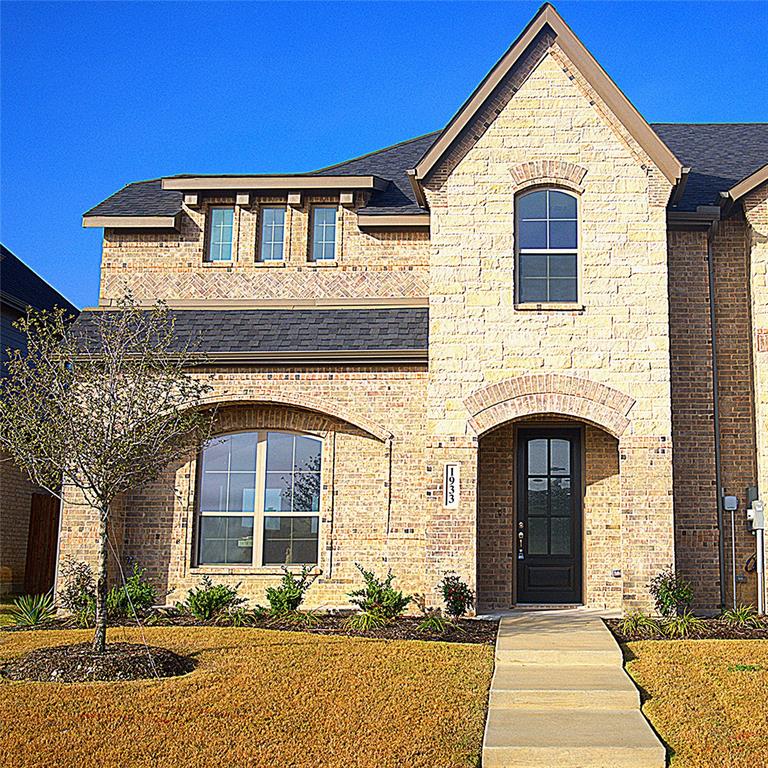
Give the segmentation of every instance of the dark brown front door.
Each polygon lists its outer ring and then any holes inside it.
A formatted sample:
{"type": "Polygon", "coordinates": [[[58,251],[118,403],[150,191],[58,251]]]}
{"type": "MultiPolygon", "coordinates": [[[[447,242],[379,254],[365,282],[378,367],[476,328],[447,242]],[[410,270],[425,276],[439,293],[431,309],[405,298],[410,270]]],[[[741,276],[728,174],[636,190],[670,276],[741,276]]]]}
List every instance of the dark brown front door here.
{"type": "Polygon", "coordinates": [[[582,511],[580,430],[576,429],[518,429],[517,486],[517,603],[582,603],[582,548],[581,527],[582,511]]]}
{"type": "Polygon", "coordinates": [[[44,594],[52,588],[54,583],[59,521],[59,500],[52,495],[33,493],[31,497],[31,503],[25,575],[25,594],[44,594]]]}

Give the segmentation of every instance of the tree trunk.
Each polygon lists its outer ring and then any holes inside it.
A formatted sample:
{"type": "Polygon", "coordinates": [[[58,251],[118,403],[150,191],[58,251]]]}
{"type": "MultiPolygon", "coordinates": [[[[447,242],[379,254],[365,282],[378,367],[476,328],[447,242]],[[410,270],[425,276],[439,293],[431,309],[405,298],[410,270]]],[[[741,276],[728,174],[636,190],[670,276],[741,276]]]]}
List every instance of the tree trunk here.
{"type": "Polygon", "coordinates": [[[94,652],[101,653],[105,652],[107,620],[108,564],[108,538],[107,523],[109,511],[109,507],[99,510],[99,540],[96,589],[96,602],[95,631],[92,648],[94,652]]]}

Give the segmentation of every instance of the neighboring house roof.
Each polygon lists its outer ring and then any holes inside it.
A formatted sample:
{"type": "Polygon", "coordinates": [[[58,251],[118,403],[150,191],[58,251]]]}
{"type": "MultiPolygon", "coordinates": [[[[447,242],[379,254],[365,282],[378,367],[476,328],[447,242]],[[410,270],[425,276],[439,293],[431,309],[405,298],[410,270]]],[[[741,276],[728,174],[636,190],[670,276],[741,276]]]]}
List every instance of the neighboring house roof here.
{"type": "MultiPolygon", "coordinates": [[[[213,362],[317,362],[337,360],[362,359],[368,362],[395,360],[425,361],[428,343],[428,309],[420,307],[388,309],[310,309],[288,310],[269,309],[237,310],[169,310],[180,348],[191,348],[203,354],[213,362]]],[[[98,313],[111,310],[90,310],[82,313],[73,326],[74,332],[89,336],[98,313]]]]}
{"type": "Polygon", "coordinates": [[[691,168],[683,195],[677,206],[678,210],[690,211],[701,205],[717,205],[720,200],[720,192],[727,192],[742,180],[752,175],[768,162],[768,123],[708,123],[698,124],[661,123],[651,125],[664,141],[675,153],[684,165],[691,168]]]}
{"type": "Polygon", "coordinates": [[[8,360],[8,350],[20,350],[25,354],[27,347],[26,337],[13,323],[26,312],[28,307],[40,310],[51,310],[57,305],[76,316],[78,312],[77,308],[3,245],[0,245],[0,377],[7,373],[4,363],[8,360]]]}
{"type": "Polygon", "coordinates": [[[38,275],[5,246],[0,243],[0,298],[3,304],[9,304],[22,311],[28,307],[49,310],[58,305],[74,314],[78,312],[77,308],[42,278],[38,275]]]}

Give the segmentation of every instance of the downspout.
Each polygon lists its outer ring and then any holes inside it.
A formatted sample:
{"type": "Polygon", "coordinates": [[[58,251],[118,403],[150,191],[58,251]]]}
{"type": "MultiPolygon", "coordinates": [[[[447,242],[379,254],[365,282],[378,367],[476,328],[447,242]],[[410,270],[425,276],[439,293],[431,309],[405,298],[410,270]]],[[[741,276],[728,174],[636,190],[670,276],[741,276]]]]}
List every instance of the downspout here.
{"type": "Polygon", "coordinates": [[[713,246],[713,240],[717,227],[716,219],[710,225],[707,231],[707,251],[711,346],[711,362],[712,376],[714,437],[717,508],[718,543],[720,592],[720,610],[726,607],[725,575],[725,550],[722,470],[719,395],[719,381],[717,355],[717,330],[715,306],[715,284],[713,246]]]}

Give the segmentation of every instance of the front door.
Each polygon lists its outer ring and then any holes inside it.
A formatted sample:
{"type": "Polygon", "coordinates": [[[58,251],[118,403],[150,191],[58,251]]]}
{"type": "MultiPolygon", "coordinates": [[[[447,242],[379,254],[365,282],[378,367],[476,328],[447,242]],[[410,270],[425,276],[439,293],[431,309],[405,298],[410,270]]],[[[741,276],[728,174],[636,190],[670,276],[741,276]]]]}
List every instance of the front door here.
{"type": "Polygon", "coordinates": [[[582,509],[580,429],[536,429],[520,428],[518,432],[516,553],[517,561],[517,603],[582,603],[582,544],[581,529],[582,509]]]}

